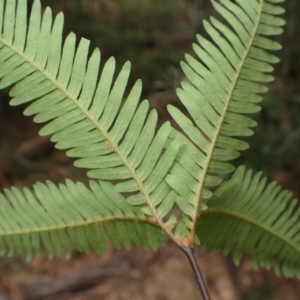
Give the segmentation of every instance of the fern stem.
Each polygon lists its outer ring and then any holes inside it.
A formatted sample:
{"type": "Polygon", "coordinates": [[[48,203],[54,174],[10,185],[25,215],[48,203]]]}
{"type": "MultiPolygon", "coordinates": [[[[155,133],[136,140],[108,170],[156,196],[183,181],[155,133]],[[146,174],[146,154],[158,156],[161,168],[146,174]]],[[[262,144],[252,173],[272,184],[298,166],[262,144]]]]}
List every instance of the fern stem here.
{"type": "Polygon", "coordinates": [[[191,247],[182,246],[180,247],[187,257],[193,270],[195,276],[201,293],[203,298],[203,300],[211,300],[210,296],[208,292],[207,288],[202,275],[198,264],[194,254],[194,249],[191,247]]]}

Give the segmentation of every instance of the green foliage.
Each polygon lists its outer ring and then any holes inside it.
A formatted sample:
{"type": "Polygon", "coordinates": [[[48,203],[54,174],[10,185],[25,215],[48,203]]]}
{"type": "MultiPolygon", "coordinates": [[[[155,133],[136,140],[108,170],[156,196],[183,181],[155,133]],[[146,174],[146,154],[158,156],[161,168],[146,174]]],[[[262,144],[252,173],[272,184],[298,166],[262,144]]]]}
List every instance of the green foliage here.
{"type": "Polygon", "coordinates": [[[215,8],[230,24],[234,31],[213,17],[210,19],[211,23],[204,21],[204,25],[213,42],[198,36],[199,45],[193,45],[199,61],[186,54],[186,62],[182,62],[182,68],[191,83],[182,82],[182,86],[178,91],[178,96],[188,111],[192,121],[176,108],[170,106],[168,110],[184,132],[194,144],[194,148],[190,145],[179,161],[174,172],[167,179],[168,183],[180,194],[186,199],[190,199],[186,204],[185,213],[189,214],[192,221],[192,234],[197,219],[199,199],[206,199],[212,196],[211,188],[217,186],[222,181],[217,174],[226,174],[232,172],[235,168],[227,162],[238,157],[240,151],[248,148],[247,143],[236,138],[238,136],[248,136],[252,134],[251,127],[256,126],[256,122],[243,114],[255,113],[260,110],[258,104],[263,98],[258,94],[268,91],[262,83],[273,81],[273,77],[267,74],[273,70],[271,63],[277,63],[279,59],[265,50],[279,50],[281,45],[264,36],[280,34],[282,30],[283,20],[274,15],[284,12],[278,7],[272,9],[268,1],[260,1],[255,11],[251,5],[244,1],[237,1],[241,6],[225,1],[219,1],[225,5],[223,6],[216,1],[212,1],[215,8]],[[180,188],[179,180],[186,189],[180,188]],[[185,178],[180,176],[185,171],[185,178]],[[190,161],[188,167],[186,161],[190,161]]]}
{"type": "Polygon", "coordinates": [[[87,253],[92,249],[98,253],[106,252],[106,234],[114,246],[119,249],[121,245],[129,249],[132,242],[147,249],[154,249],[166,240],[166,236],[162,230],[150,221],[139,209],[128,204],[122,196],[114,190],[113,186],[107,182],[99,183],[91,180],[89,189],[81,183],[77,183],[67,180],[65,184],[56,185],[49,181],[45,184],[41,183],[36,183],[33,188],[33,192],[26,188],[21,191],[15,187],[5,190],[4,194],[0,195],[1,211],[1,252],[7,247],[7,254],[11,255],[17,252],[25,253],[28,260],[34,255],[39,255],[41,250],[41,242],[51,259],[55,254],[60,256],[63,250],[68,258],[71,254],[71,245],[75,246],[79,251],[87,253]]]}
{"type": "Polygon", "coordinates": [[[101,55],[97,48],[89,57],[89,41],[82,38],[76,47],[76,36],[71,32],[63,42],[63,16],[60,12],[53,20],[51,9],[47,8],[41,18],[41,1],[35,0],[28,22],[26,0],[0,2],[0,88],[12,87],[10,91],[11,105],[27,104],[24,115],[34,116],[34,122],[45,123],[40,135],[50,135],[57,148],[68,149],[67,155],[76,158],[75,166],[87,169],[87,175],[98,181],[91,181],[89,188],[80,183],[67,182],[59,186],[49,182],[36,184],[33,191],[16,189],[5,190],[1,197],[0,248],[2,254],[25,253],[28,258],[39,253],[42,246],[51,257],[64,251],[69,255],[72,246],[86,253],[91,248],[101,253],[106,250],[106,237],[118,248],[121,244],[130,249],[131,243],[154,249],[168,237],[181,247],[192,247],[200,244],[210,249],[222,249],[233,252],[236,262],[246,252],[257,248],[256,265],[267,267],[273,266],[276,272],[289,276],[300,274],[299,257],[299,242],[296,235],[299,231],[299,211],[295,209],[295,201],[289,204],[290,196],[271,185],[266,188],[260,174],[251,179],[251,172],[245,173],[243,168],[238,169],[232,179],[213,192],[222,181],[222,174],[230,174],[234,169],[230,161],[238,157],[241,151],[248,148],[248,144],[238,138],[251,135],[256,122],[244,114],[259,112],[260,94],[268,91],[264,84],[273,80],[270,74],[278,58],[268,52],[280,49],[280,45],[268,37],[281,34],[284,20],[277,16],[284,12],[277,4],[282,0],[260,0],[246,1],[212,0],[214,7],[226,21],[227,25],[212,17],[203,23],[209,38],[198,36],[198,44],[193,45],[197,58],[186,54],[186,61],[181,64],[187,79],[176,92],[188,112],[188,116],[173,106],[167,108],[182,131],[177,131],[167,122],[157,129],[157,112],[149,109],[148,100],[140,101],[141,85],[140,79],[127,91],[131,63],[127,62],[116,76],[114,58],[108,59],[100,69],[101,55]],[[174,214],[179,206],[181,214],[174,214]]]}
{"type": "Polygon", "coordinates": [[[300,263],[299,259],[300,251],[299,224],[300,210],[297,199],[292,199],[292,193],[282,189],[274,182],[266,186],[266,178],[262,176],[261,171],[253,176],[251,169],[245,172],[245,167],[239,167],[230,180],[222,184],[216,191],[209,203],[209,209],[202,213],[196,229],[199,234],[200,239],[206,246],[207,250],[223,249],[224,254],[233,253],[233,258],[236,264],[238,264],[243,254],[250,251],[254,250],[253,260],[255,268],[262,267],[269,269],[273,267],[277,275],[282,273],[287,277],[295,275],[300,279],[300,263]],[[272,262],[274,257],[276,257],[276,261],[272,262]]]}

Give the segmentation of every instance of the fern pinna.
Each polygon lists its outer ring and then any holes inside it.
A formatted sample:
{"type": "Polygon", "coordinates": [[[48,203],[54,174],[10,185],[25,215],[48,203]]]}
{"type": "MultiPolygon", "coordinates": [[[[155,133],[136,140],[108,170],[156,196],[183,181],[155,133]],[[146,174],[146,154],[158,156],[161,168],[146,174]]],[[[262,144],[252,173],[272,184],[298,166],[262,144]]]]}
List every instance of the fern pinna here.
{"type": "Polygon", "coordinates": [[[40,0],[35,0],[28,21],[27,0],[0,0],[0,88],[10,87],[11,105],[29,104],[23,113],[29,116],[34,115],[34,122],[47,123],[40,131],[40,135],[50,135],[57,148],[68,150],[67,155],[76,158],[75,166],[88,169],[87,175],[93,179],[88,186],[67,180],[66,184],[38,183],[31,189],[8,188],[1,194],[0,249],[2,254],[25,253],[28,259],[40,253],[41,246],[51,257],[64,251],[69,256],[72,246],[86,253],[91,248],[98,252],[105,251],[107,238],[117,247],[123,246],[130,248],[131,243],[154,249],[170,238],[189,255],[194,245],[205,246],[208,250],[223,249],[225,253],[232,252],[237,263],[245,252],[256,249],[254,257],[257,266],[274,267],[278,274],[300,276],[299,210],[295,209],[296,201],[290,202],[290,195],[271,184],[265,190],[260,175],[252,176],[242,168],[237,169],[232,178],[223,184],[220,174],[228,174],[235,170],[230,161],[238,157],[241,151],[248,148],[248,144],[238,138],[251,135],[256,122],[244,114],[259,112],[260,94],[267,91],[266,83],[272,81],[273,64],[279,59],[268,51],[279,50],[281,45],[269,38],[281,33],[284,20],[277,16],[285,12],[278,4],[282,0],[212,0],[212,4],[227,24],[213,17],[203,23],[209,39],[199,36],[194,48],[197,58],[187,55],[181,65],[187,79],[176,92],[187,111],[187,115],[172,105],[167,108],[182,131],[177,131],[167,122],[157,129],[157,111],[149,109],[149,102],[141,99],[141,80],[137,81],[129,92],[125,92],[130,71],[130,62],[125,63],[119,74],[115,76],[115,59],[111,58],[100,67],[101,56],[98,48],[89,56],[89,41],[82,38],[76,48],[76,36],[71,32],[63,42],[63,14],[52,17],[51,9],[47,7],[42,16],[40,0]],[[264,247],[269,240],[274,247],[264,247]],[[266,202],[270,206],[266,215],[266,202]]]}
{"type": "MultiPolygon", "coordinates": [[[[171,166],[179,147],[178,143],[167,141],[171,128],[169,123],[164,124],[154,137],[158,115],[154,109],[148,115],[149,105],[148,101],[140,102],[141,82],[137,81],[123,105],[122,102],[130,70],[130,64],[126,63],[114,83],[115,62],[113,57],[105,63],[101,75],[99,75],[100,52],[97,48],[88,59],[89,41],[82,39],[77,49],[75,48],[76,38],[73,33],[69,34],[62,47],[63,14],[59,14],[53,21],[50,8],[46,9],[41,20],[41,3],[35,0],[31,13],[26,37],[27,20],[26,9],[26,1],[6,2],[5,8],[2,0],[3,32],[4,43],[2,48],[3,68],[1,87],[5,87],[17,82],[10,92],[12,99],[11,104],[15,105],[32,102],[25,111],[25,115],[35,115],[35,122],[49,122],[40,131],[41,135],[52,135],[52,140],[58,149],[69,149],[67,155],[80,158],[75,162],[76,166],[90,169],[87,175],[102,180],[100,186],[106,185],[106,193],[114,198],[123,197],[117,192],[132,193],[127,198],[127,204],[140,204],[140,208],[131,207],[130,220],[132,227],[145,226],[134,230],[136,234],[147,231],[150,239],[143,244],[147,249],[150,244],[153,248],[157,248],[157,232],[155,224],[163,225],[161,220],[171,207],[176,194],[163,179],[171,166]],[[104,180],[119,180],[115,185],[107,185],[104,180]],[[167,150],[161,155],[162,150],[168,144],[167,150]],[[15,22],[15,26],[10,25],[15,22]]],[[[131,239],[124,234],[128,228],[116,225],[121,219],[122,206],[113,208],[111,201],[104,201],[108,214],[104,220],[99,213],[97,220],[92,221],[100,227],[105,226],[109,237],[129,247],[131,239]]],[[[58,230],[48,228],[47,234],[50,238],[42,243],[51,244],[57,253],[67,249],[61,243],[65,243],[67,235],[63,238],[57,238],[58,230]]],[[[60,215],[61,207],[53,205],[52,218],[62,218],[65,228],[76,226],[76,216],[66,219],[60,215]]],[[[76,230],[82,231],[82,240],[87,244],[86,248],[93,245],[84,237],[92,236],[97,240],[97,235],[89,226],[82,229],[82,223],[81,228],[76,230]]],[[[18,248],[32,249],[29,229],[28,244],[24,245],[18,232],[18,248]]],[[[90,211],[83,212],[81,207],[74,208],[84,221],[90,219],[90,211]]],[[[86,190],[82,195],[83,198],[89,197],[86,190]]],[[[98,193],[98,197],[105,197],[103,193],[98,193]]],[[[123,213],[124,221],[129,217],[123,213]]],[[[36,220],[39,229],[41,222],[36,220]]],[[[68,192],[73,193],[69,187],[68,192]]],[[[62,226],[61,221],[56,222],[62,226]]]]}

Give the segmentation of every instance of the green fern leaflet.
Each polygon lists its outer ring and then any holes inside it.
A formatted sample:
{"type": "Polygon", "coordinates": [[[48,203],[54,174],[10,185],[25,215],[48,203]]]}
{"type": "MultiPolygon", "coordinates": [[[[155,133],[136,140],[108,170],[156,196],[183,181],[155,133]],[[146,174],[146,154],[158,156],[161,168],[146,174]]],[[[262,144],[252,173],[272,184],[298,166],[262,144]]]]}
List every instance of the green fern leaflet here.
{"type": "Polygon", "coordinates": [[[273,81],[273,77],[267,73],[274,71],[272,65],[280,60],[266,51],[280,49],[281,47],[278,43],[270,40],[269,36],[281,34],[285,21],[277,16],[285,11],[281,7],[272,4],[284,1],[270,0],[253,0],[249,1],[241,0],[234,1],[224,0],[217,1],[212,0],[213,6],[228,23],[230,28],[211,16],[210,22],[204,21],[204,26],[212,41],[212,42],[198,35],[198,44],[193,45],[198,59],[186,54],[186,62],[182,62],[182,68],[189,82],[183,82],[177,93],[181,101],[189,113],[191,120],[175,107],[170,106],[169,111],[175,120],[192,143],[182,137],[188,145],[187,150],[178,161],[178,163],[167,178],[168,183],[187,201],[178,204],[189,217],[190,221],[191,240],[194,240],[194,230],[197,219],[201,201],[206,202],[212,195],[211,188],[220,184],[221,179],[218,175],[232,172],[235,168],[228,162],[238,157],[241,151],[248,148],[248,144],[236,137],[244,137],[254,134],[250,128],[256,126],[256,122],[244,114],[254,113],[260,110],[258,104],[262,99],[259,94],[269,90],[262,83],[273,81]]]}
{"type": "Polygon", "coordinates": [[[219,187],[212,198],[209,203],[209,209],[203,212],[197,226],[196,230],[202,242],[205,244],[208,251],[222,249],[225,255],[232,251],[235,263],[238,264],[243,254],[247,252],[254,251],[253,261],[256,268],[263,267],[268,269],[273,268],[277,275],[282,274],[287,277],[291,277],[295,275],[300,279],[300,238],[299,234],[300,230],[300,209],[298,199],[292,199],[292,193],[282,189],[274,182],[266,186],[266,178],[262,176],[261,172],[253,176],[251,170],[245,171],[245,167],[239,167],[230,180],[219,187]]]}
{"type": "Polygon", "coordinates": [[[140,209],[130,206],[125,200],[120,193],[116,192],[111,184],[107,182],[100,183],[90,181],[90,190],[81,183],[77,183],[67,180],[66,184],[61,184],[57,186],[51,182],[34,184],[33,192],[26,188],[21,191],[16,188],[6,189],[0,197],[0,219],[0,244],[1,254],[12,255],[16,252],[25,254],[28,260],[41,253],[41,243],[51,259],[54,255],[61,255],[63,250],[68,258],[71,254],[71,244],[80,251],[87,253],[92,249],[99,253],[106,252],[107,236],[117,250],[122,246],[129,249],[132,243],[142,246],[146,249],[155,249],[166,240],[166,234],[143,214],[140,209]]]}
{"type": "MultiPolygon", "coordinates": [[[[27,0],[0,2],[0,29],[2,33],[0,43],[1,89],[15,84],[10,92],[11,105],[29,104],[25,111],[25,115],[35,115],[34,122],[47,123],[40,131],[40,135],[52,135],[51,139],[59,149],[69,149],[67,155],[77,158],[75,166],[89,169],[88,176],[101,180],[115,181],[114,191],[130,194],[127,198],[127,203],[139,206],[141,211],[149,217],[153,217],[156,223],[164,226],[163,218],[167,215],[176,199],[176,194],[164,180],[181,145],[168,139],[171,128],[170,123],[165,123],[155,135],[157,120],[157,113],[154,109],[149,113],[149,103],[146,99],[140,103],[141,83],[139,79],[129,93],[125,102],[123,100],[130,71],[130,63],[126,62],[115,81],[113,80],[115,71],[115,61],[113,57],[105,63],[101,74],[99,74],[100,60],[100,52],[98,48],[88,57],[89,41],[83,38],[76,49],[76,37],[73,33],[69,34],[65,41],[62,41],[63,22],[63,13],[58,14],[54,20],[51,11],[48,7],[41,18],[41,1],[34,1],[28,25],[27,22],[27,0]]],[[[170,230],[165,225],[166,231],[170,230]]]]}

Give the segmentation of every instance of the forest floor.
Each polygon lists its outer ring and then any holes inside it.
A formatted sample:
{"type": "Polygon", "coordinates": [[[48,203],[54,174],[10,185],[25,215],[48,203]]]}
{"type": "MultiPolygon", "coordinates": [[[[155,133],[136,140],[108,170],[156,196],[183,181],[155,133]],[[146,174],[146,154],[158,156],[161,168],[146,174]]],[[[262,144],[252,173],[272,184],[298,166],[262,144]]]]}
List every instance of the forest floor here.
{"type": "MultiPolygon", "coordinates": [[[[0,284],[0,300],[38,300],[42,299],[53,300],[92,300],[96,299],[115,300],[177,300],[186,299],[193,300],[202,299],[189,265],[182,252],[173,245],[169,243],[155,251],[147,251],[134,247],[131,251],[110,249],[109,254],[103,255],[74,253],[72,259],[56,258],[50,261],[45,257],[36,258],[29,262],[16,257],[12,259],[2,259],[0,263],[2,274],[0,284]]],[[[217,253],[207,255],[199,250],[196,255],[209,289],[212,300],[298,300],[300,293],[300,284],[296,280],[279,278],[272,273],[264,270],[257,272],[253,270],[250,258],[245,258],[240,267],[234,266],[230,260],[217,253]]]]}

